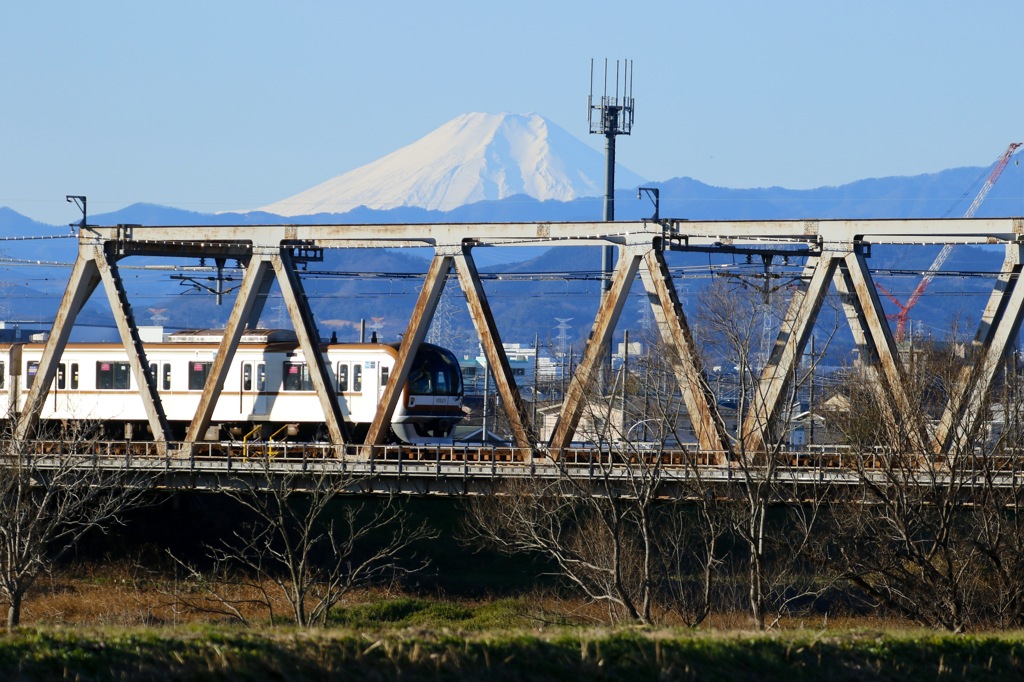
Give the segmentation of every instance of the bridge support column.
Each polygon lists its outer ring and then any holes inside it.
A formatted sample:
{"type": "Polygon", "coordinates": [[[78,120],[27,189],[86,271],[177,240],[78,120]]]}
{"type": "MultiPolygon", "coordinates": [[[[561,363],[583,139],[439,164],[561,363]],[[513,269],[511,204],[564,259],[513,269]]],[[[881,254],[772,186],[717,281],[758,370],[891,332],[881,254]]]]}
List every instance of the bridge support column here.
{"type": "Polygon", "coordinates": [[[626,300],[627,295],[638,270],[641,259],[650,246],[646,245],[642,247],[619,247],[620,253],[610,288],[604,294],[582,358],[570,381],[563,404],[549,443],[550,449],[558,451],[569,447],[596,379],[600,364],[626,300]]]}
{"type": "Polygon", "coordinates": [[[29,391],[26,403],[19,417],[15,435],[19,441],[30,437],[37,426],[44,400],[56,374],[60,358],[66,345],[77,316],[102,279],[95,258],[96,247],[80,242],[79,252],[44,348],[34,381],[29,391]]]}
{"type": "Polygon", "coordinates": [[[672,366],[695,435],[701,450],[713,454],[718,463],[724,463],[728,456],[730,445],[724,422],[719,412],[716,399],[708,383],[688,324],[662,252],[655,249],[648,252],[644,257],[646,268],[641,268],[640,273],[662,340],[669,352],[668,359],[672,366]]]}
{"type": "Polygon", "coordinates": [[[436,253],[428,270],[411,318],[399,348],[398,357],[390,375],[375,416],[369,428],[366,441],[372,455],[372,446],[382,445],[387,437],[391,421],[410,373],[413,361],[427,333],[454,259],[452,253],[436,253]]]}
{"type": "Polygon", "coordinates": [[[976,363],[964,365],[950,392],[950,398],[936,431],[934,451],[938,454],[945,454],[952,450],[961,451],[968,446],[998,370],[1020,328],[1024,303],[1024,287],[1019,280],[1024,274],[1021,244],[1008,244],[1000,275],[985,308],[973,346],[979,356],[976,363]]]}
{"type": "Polygon", "coordinates": [[[141,338],[114,257],[102,257],[97,259],[97,265],[123,346],[153,435],[153,440],[162,443],[166,446],[170,430],[160,397],[157,391],[156,381],[149,368],[141,338]]]}
{"type": "MultiPolygon", "coordinates": [[[[195,415],[187,430],[184,447],[189,449],[193,443],[203,440],[212,419],[212,415],[243,333],[253,323],[258,321],[258,315],[264,304],[266,292],[275,278],[272,263],[272,254],[253,254],[247,265],[236,298],[203,390],[195,415]]],[[[333,414],[327,413],[324,420],[329,424],[333,414]]]]}
{"type": "Polygon", "coordinates": [[[906,390],[906,374],[879,298],[877,288],[871,278],[863,253],[857,247],[841,260],[833,281],[843,303],[844,311],[868,378],[869,387],[873,390],[893,437],[907,438],[907,444],[914,452],[923,453],[929,440],[919,409],[914,409],[906,390]]]}
{"type": "MultiPolygon", "coordinates": [[[[498,393],[503,401],[517,447],[529,450],[532,457],[536,442],[535,432],[515,381],[495,322],[474,262],[467,246],[455,256],[455,266],[461,287],[467,298],[467,305],[488,362],[488,371],[492,372],[498,393]]],[[[536,376],[534,389],[536,392],[536,376]]]]}
{"type": "MultiPolygon", "coordinates": [[[[320,348],[321,343],[313,315],[291,256],[291,246],[282,246],[276,255],[269,257],[293,325],[319,401],[332,442],[337,445],[343,445],[349,440],[347,431],[337,399],[333,373],[327,365],[320,348]]],[[[252,288],[259,291],[262,275],[254,272],[252,288]]]]}
{"type": "Polygon", "coordinates": [[[776,425],[807,341],[812,331],[823,299],[837,265],[836,254],[824,251],[821,255],[808,257],[799,288],[794,292],[770,357],[762,372],[742,427],[741,437],[744,450],[750,453],[761,451],[777,441],[776,425]]]}

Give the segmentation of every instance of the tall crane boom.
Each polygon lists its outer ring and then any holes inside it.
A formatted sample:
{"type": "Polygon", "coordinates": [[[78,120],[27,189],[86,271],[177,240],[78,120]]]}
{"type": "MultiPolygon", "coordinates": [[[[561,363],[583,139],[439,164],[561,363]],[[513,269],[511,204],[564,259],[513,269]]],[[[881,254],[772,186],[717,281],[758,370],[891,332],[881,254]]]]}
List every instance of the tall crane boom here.
{"type": "MultiPolygon", "coordinates": [[[[916,305],[934,277],[948,258],[952,250],[952,244],[947,244],[941,250],[907,301],[905,305],[901,305],[890,293],[879,287],[898,307],[899,311],[895,317],[897,324],[895,335],[896,342],[904,340],[910,310],[916,305]]],[[[972,218],[975,214],[1008,164],[1011,157],[1023,143],[1012,142],[997,162],[995,166],[962,218],[972,218]]]]}
{"type": "Polygon", "coordinates": [[[969,208],[963,216],[965,218],[972,218],[975,214],[1002,173],[1014,152],[1024,143],[1013,142],[1009,146],[997,163],[995,167],[969,208]]]}

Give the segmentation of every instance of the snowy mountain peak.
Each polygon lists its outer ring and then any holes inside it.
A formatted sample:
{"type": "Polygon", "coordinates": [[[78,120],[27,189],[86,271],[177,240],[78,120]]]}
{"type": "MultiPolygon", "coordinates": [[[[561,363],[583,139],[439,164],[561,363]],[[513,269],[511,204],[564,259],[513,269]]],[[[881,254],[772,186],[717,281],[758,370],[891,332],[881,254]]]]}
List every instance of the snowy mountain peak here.
{"type": "MultiPolygon", "coordinates": [[[[604,156],[555,124],[539,115],[468,113],[455,118],[421,139],[378,160],[333,178],[300,193],[256,210],[287,216],[347,212],[361,205],[375,210],[408,206],[447,211],[466,204],[524,194],[540,200],[567,201],[581,197],[604,195],[604,156]]],[[[627,169],[616,166],[616,186],[624,188],[635,187],[645,181],[627,169]]]]}

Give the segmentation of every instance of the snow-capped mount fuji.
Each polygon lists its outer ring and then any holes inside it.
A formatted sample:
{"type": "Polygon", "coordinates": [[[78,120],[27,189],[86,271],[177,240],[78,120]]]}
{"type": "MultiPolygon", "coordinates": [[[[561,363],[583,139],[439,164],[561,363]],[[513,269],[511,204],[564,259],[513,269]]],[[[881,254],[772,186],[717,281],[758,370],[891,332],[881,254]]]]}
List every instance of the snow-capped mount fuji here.
{"type": "MultiPolygon", "coordinates": [[[[284,216],[310,215],[320,213],[345,213],[359,206],[375,209],[388,209],[406,206],[445,211],[478,201],[502,199],[522,193],[539,200],[568,201],[582,197],[604,195],[604,155],[540,115],[469,113],[455,118],[419,140],[373,162],[333,178],[302,192],[256,210],[284,216]]],[[[644,183],[644,179],[624,167],[616,165],[616,186],[622,188],[632,188],[644,183]]]]}

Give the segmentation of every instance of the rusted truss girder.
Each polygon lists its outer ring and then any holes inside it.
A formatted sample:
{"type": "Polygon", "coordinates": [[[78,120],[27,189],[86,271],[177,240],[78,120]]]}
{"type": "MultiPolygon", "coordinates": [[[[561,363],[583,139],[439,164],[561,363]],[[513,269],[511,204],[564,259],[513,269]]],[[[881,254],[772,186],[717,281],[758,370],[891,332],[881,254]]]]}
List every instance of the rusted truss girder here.
{"type": "Polygon", "coordinates": [[[905,372],[890,328],[887,322],[877,290],[871,279],[862,249],[855,249],[840,260],[834,278],[834,283],[841,300],[843,308],[867,375],[867,384],[881,410],[889,434],[903,434],[910,451],[925,452],[928,448],[928,438],[924,425],[917,417],[919,410],[914,410],[906,389],[905,372]]]}
{"type": "Polygon", "coordinates": [[[793,379],[837,264],[835,255],[831,252],[825,252],[820,255],[813,255],[808,258],[800,284],[793,293],[770,357],[763,370],[742,425],[741,440],[746,451],[760,451],[766,444],[778,441],[778,436],[773,433],[789,387],[793,384],[793,379]]]}
{"type": "Polygon", "coordinates": [[[379,408],[370,426],[366,441],[368,445],[379,445],[384,442],[401,394],[401,389],[408,379],[416,353],[426,336],[453,261],[453,256],[449,254],[438,254],[434,258],[426,275],[424,284],[416,304],[406,332],[399,347],[398,356],[381,399],[379,408]]]}
{"type": "Polygon", "coordinates": [[[308,364],[331,439],[339,445],[351,442],[327,367],[320,353],[315,321],[305,298],[295,262],[327,248],[433,247],[436,253],[365,443],[373,447],[382,443],[415,354],[426,335],[448,274],[454,267],[506,412],[517,447],[539,447],[510,368],[471,253],[480,247],[615,245],[620,253],[613,284],[601,304],[584,357],[572,379],[548,448],[556,450],[570,446],[605,343],[613,332],[628,293],[639,272],[701,449],[719,452],[763,448],[777,440],[774,422],[831,282],[839,293],[857,344],[873,362],[878,394],[884,403],[887,418],[908,431],[912,447],[926,449],[929,438],[924,425],[915,422],[899,358],[862,253],[871,244],[1006,244],[1009,252],[1000,281],[986,309],[977,342],[984,352],[982,364],[961,377],[962,395],[951,402],[930,447],[940,451],[972,427],[1008,341],[1019,327],[1024,293],[1015,283],[1021,270],[1019,248],[1024,222],[1020,219],[975,219],[967,220],[873,220],[718,222],[679,221],[401,225],[272,225],[155,227],[127,226],[83,228],[79,237],[79,253],[33,383],[18,420],[18,436],[31,434],[76,317],[97,286],[102,283],[144,403],[155,440],[169,441],[167,423],[116,265],[130,256],[233,258],[245,269],[229,322],[187,440],[201,441],[243,330],[258,318],[270,285],[277,281],[308,364]],[[809,257],[802,288],[794,295],[783,328],[738,435],[731,440],[708,382],[664,258],[665,250],[775,249],[792,251],[809,257]]]}
{"type": "Polygon", "coordinates": [[[668,360],[676,377],[686,409],[700,447],[705,451],[721,453],[719,459],[724,460],[730,444],[725,424],[717,408],[717,400],[710,387],[695,343],[662,252],[655,250],[648,250],[644,257],[646,268],[640,268],[640,275],[650,302],[659,334],[667,350],[668,360]]]}
{"type": "Polygon", "coordinates": [[[1024,312],[1024,286],[1020,281],[1024,266],[1020,245],[1007,245],[1006,252],[1000,275],[982,314],[978,331],[973,343],[977,361],[963,367],[950,392],[950,397],[935,434],[934,450],[940,454],[954,448],[962,451],[969,441],[977,425],[983,407],[990,392],[998,370],[1006,357],[1012,340],[1018,335],[1024,312]]]}

